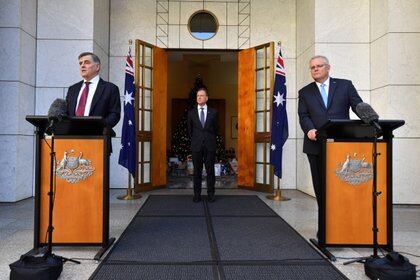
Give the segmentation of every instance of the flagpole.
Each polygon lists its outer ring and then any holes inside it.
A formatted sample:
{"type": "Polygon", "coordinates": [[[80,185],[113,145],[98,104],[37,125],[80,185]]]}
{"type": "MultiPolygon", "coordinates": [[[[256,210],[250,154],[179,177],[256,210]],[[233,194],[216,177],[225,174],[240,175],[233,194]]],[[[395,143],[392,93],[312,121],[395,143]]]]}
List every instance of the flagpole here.
{"type": "MultiPolygon", "coordinates": [[[[277,180],[277,187],[275,190],[273,185],[274,193],[270,195],[265,196],[268,198],[268,199],[276,201],[287,201],[291,200],[291,198],[285,197],[281,195],[280,182],[280,178],[276,176],[277,180]]],[[[281,47],[281,41],[278,41],[277,44],[280,49],[281,47]]],[[[273,172],[271,172],[272,176],[274,177],[273,172]]],[[[270,170],[272,171],[274,170],[270,170]]]]}
{"type": "MultiPolygon", "coordinates": [[[[141,194],[135,193],[134,191],[134,187],[132,187],[132,176],[130,172],[128,170],[128,184],[127,191],[126,195],[121,196],[117,197],[118,199],[123,200],[131,200],[138,199],[142,197],[141,194]]],[[[132,43],[132,42],[131,38],[128,42],[129,43],[129,47],[131,47],[132,43]]]]}

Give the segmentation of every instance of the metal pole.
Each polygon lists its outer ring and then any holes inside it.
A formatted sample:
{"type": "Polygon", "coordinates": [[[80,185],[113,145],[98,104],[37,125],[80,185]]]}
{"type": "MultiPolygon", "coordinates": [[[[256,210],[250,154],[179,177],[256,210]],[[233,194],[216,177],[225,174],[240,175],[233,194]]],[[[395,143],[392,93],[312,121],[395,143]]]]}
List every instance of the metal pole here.
{"type": "Polygon", "coordinates": [[[376,258],[378,257],[378,235],[377,214],[377,204],[378,196],[382,193],[379,191],[378,193],[377,186],[377,156],[380,155],[377,151],[377,144],[378,132],[375,131],[375,133],[373,141],[373,185],[372,195],[373,225],[373,229],[372,227],[373,235],[373,257],[376,258]]]}
{"type": "Polygon", "coordinates": [[[55,172],[55,159],[54,140],[55,136],[54,133],[51,133],[51,141],[50,162],[50,188],[48,193],[49,199],[49,206],[48,227],[48,244],[47,249],[46,256],[50,256],[52,255],[52,251],[53,233],[54,228],[52,224],[53,222],[53,205],[54,203],[53,198],[54,194],[55,172]]]}

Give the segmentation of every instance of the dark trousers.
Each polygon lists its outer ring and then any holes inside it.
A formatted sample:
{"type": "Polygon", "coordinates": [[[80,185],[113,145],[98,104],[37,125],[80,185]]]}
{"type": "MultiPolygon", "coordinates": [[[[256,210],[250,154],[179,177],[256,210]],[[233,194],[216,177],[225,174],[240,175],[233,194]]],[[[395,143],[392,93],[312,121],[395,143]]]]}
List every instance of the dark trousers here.
{"type": "Polygon", "coordinates": [[[203,162],[206,168],[207,178],[207,194],[215,194],[215,174],[214,170],[215,158],[215,151],[209,151],[204,147],[198,152],[192,152],[192,156],[194,168],[194,177],[193,181],[194,185],[194,195],[201,195],[202,183],[202,178],[203,162]]]}
{"type": "Polygon", "coordinates": [[[312,178],[312,181],[314,189],[318,207],[318,222],[317,239],[319,239],[319,222],[321,218],[321,213],[320,208],[322,204],[322,194],[321,190],[322,186],[322,176],[324,176],[322,173],[322,160],[321,156],[317,155],[315,155],[307,154],[310,166],[312,178]]]}
{"type": "Polygon", "coordinates": [[[317,155],[307,154],[310,166],[311,173],[312,177],[312,181],[317,201],[318,206],[318,210],[321,205],[321,201],[322,197],[321,196],[322,178],[323,174],[322,173],[322,160],[321,156],[317,155]]]}

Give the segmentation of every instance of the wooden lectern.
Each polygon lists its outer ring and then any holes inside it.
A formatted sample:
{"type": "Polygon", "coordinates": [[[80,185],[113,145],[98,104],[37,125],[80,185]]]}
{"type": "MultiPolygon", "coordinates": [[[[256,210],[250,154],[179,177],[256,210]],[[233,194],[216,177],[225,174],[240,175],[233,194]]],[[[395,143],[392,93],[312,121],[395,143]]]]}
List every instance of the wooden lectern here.
{"type": "MultiPolygon", "coordinates": [[[[101,117],[75,117],[64,119],[56,125],[54,130],[55,172],[53,219],[53,245],[68,246],[98,246],[102,247],[94,258],[98,260],[115,240],[115,238],[109,238],[109,161],[111,137],[115,133],[108,128],[101,117]]],[[[26,120],[33,124],[36,128],[35,187],[34,250],[46,245],[48,236],[47,232],[48,228],[50,173],[50,154],[51,136],[44,134],[49,124],[48,116],[27,116],[26,120]]]]}
{"type": "MultiPolygon", "coordinates": [[[[322,184],[322,202],[319,209],[318,234],[318,245],[325,251],[325,247],[343,246],[348,247],[373,247],[373,234],[372,230],[373,220],[372,200],[373,180],[373,146],[375,134],[375,128],[358,120],[331,120],[319,130],[318,138],[322,141],[323,169],[322,184]]],[[[405,121],[399,120],[385,120],[379,121],[382,131],[377,139],[377,191],[382,193],[377,197],[378,246],[392,250],[393,246],[392,186],[392,148],[393,130],[403,125],[405,121]]]]}

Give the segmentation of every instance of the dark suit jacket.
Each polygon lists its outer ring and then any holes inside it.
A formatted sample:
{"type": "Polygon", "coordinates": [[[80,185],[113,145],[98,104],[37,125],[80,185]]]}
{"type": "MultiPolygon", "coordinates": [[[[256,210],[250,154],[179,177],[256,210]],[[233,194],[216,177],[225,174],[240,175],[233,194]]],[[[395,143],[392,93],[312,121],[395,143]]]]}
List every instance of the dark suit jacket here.
{"type": "Polygon", "coordinates": [[[305,135],[304,138],[303,152],[309,154],[319,154],[321,151],[321,146],[319,140],[315,141],[310,140],[307,136],[307,132],[312,129],[318,129],[324,125],[329,119],[349,119],[349,112],[350,106],[355,113],[356,105],[362,101],[351,81],[342,79],[330,78],[328,97],[328,106],[326,108],[322,99],[321,94],[315,82],[309,84],[301,89],[299,93],[298,112],[300,125],[305,135]]]}
{"type": "MultiPolygon", "coordinates": [[[[99,116],[103,117],[107,125],[111,128],[115,126],[120,119],[121,108],[119,90],[117,86],[112,83],[99,79],[99,80],[92,102],[90,110],[89,116],[99,116]]],[[[78,96],[83,83],[83,81],[81,81],[69,87],[68,92],[66,97],[68,116],[75,116],[77,101],[78,96]]]]}
{"type": "Polygon", "coordinates": [[[207,106],[207,111],[206,122],[204,128],[202,126],[198,116],[198,110],[196,106],[188,111],[188,132],[190,136],[191,140],[191,148],[192,152],[200,152],[203,146],[209,151],[216,151],[217,148],[216,137],[219,133],[218,116],[217,111],[207,106]]]}

